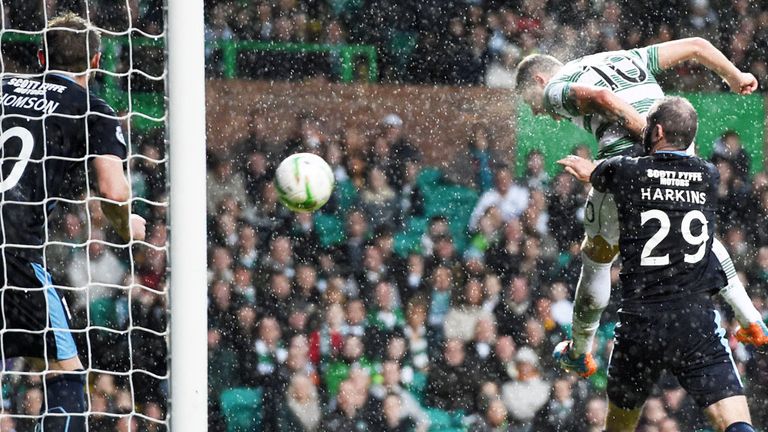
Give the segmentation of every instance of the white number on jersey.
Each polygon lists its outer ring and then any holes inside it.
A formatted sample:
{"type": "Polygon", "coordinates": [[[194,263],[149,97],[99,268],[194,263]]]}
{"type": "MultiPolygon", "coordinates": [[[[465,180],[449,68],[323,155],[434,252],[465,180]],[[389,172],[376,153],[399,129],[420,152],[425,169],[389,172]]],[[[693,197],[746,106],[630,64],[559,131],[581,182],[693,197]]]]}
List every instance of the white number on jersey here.
{"type": "Polygon", "coordinates": [[[0,136],[0,149],[2,149],[7,141],[12,138],[20,138],[22,146],[19,156],[12,159],[18,159],[7,178],[0,181],[0,193],[7,191],[14,187],[19,181],[30,159],[32,153],[34,142],[34,137],[30,131],[21,126],[17,126],[3,132],[0,136]]]}
{"type": "Polygon", "coordinates": [[[620,87],[619,85],[602,67],[610,68],[614,72],[622,79],[629,83],[638,84],[645,82],[648,76],[644,68],[639,65],[635,60],[628,56],[622,56],[622,60],[618,61],[614,61],[604,66],[588,65],[583,68],[584,71],[591,69],[595,71],[601,78],[606,85],[610,87],[611,91],[617,91],[620,87]],[[630,75],[633,69],[637,71],[637,76],[630,75]]]}
{"type": "MultiPolygon", "coordinates": [[[[706,246],[709,236],[706,217],[700,210],[692,210],[684,215],[681,225],[682,234],[685,241],[694,246],[699,246],[698,250],[693,254],[685,254],[684,259],[686,263],[693,264],[699,262],[704,256],[706,252],[706,246]],[[691,231],[691,225],[694,220],[698,220],[702,225],[700,235],[693,235],[691,231]]],[[[650,220],[654,219],[660,221],[660,228],[646,243],[641,253],[641,266],[659,266],[670,264],[669,254],[662,256],[652,256],[653,249],[661,243],[668,235],[671,227],[671,223],[667,214],[660,210],[649,210],[641,213],[641,226],[650,220]]]]}

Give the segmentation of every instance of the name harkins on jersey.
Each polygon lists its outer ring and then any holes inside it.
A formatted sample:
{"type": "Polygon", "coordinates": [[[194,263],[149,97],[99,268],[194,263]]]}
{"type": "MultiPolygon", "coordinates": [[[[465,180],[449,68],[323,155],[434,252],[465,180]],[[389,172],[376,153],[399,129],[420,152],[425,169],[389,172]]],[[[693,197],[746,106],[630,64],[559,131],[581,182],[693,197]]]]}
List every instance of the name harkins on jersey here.
{"type": "MultiPolygon", "coordinates": [[[[707,201],[707,192],[694,190],[647,187],[640,187],[640,195],[642,200],[662,202],[684,202],[696,204],[705,204],[707,201]]],[[[686,187],[690,187],[692,182],[700,183],[704,180],[701,172],[670,171],[653,169],[647,169],[646,173],[647,179],[657,179],[660,186],[686,187]]]]}

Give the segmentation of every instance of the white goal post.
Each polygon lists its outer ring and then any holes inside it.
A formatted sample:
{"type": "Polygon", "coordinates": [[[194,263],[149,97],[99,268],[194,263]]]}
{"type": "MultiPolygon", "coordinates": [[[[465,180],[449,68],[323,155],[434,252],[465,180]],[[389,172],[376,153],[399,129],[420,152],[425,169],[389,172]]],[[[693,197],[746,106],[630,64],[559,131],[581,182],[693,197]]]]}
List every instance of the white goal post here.
{"type": "Polygon", "coordinates": [[[206,148],[204,58],[204,0],[167,0],[168,127],[169,142],[170,206],[170,248],[171,368],[170,425],[173,432],[207,430],[207,303],[206,171],[205,160],[206,148]]]}

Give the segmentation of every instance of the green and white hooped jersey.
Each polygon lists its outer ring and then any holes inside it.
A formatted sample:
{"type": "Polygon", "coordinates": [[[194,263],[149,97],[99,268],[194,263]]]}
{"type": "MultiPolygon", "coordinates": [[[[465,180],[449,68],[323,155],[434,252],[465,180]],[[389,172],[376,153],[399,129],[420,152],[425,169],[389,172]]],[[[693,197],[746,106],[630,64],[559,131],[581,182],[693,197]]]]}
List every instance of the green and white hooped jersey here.
{"type": "Polygon", "coordinates": [[[664,97],[663,91],[656,81],[656,76],[660,71],[657,45],[643,48],[623,51],[605,52],[587,56],[566,63],[562,68],[547,84],[544,91],[544,106],[547,111],[569,119],[578,126],[595,135],[599,145],[598,159],[603,159],[620,153],[637,142],[624,128],[598,114],[579,114],[575,102],[570,96],[570,85],[576,84],[607,88],[632,106],[641,114],[647,113],[655,101],[664,97]]]}

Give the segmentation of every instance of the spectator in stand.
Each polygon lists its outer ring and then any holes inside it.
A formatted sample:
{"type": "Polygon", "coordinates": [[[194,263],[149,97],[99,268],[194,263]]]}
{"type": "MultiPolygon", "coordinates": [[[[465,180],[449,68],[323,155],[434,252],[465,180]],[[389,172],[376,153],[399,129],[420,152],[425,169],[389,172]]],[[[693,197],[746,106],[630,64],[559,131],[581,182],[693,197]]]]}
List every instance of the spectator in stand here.
{"type": "Polygon", "coordinates": [[[349,378],[352,374],[354,370],[358,369],[364,372],[370,376],[374,368],[374,364],[372,360],[365,356],[365,347],[362,338],[355,336],[347,336],[344,343],[341,357],[331,362],[325,367],[324,377],[324,382],[326,389],[330,395],[336,395],[340,390],[343,381],[349,378]]]}
{"type": "Polygon", "coordinates": [[[364,213],[359,210],[353,210],[348,213],[346,223],[346,241],[341,247],[346,260],[345,264],[347,269],[354,271],[361,268],[365,243],[368,238],[370,229],[369,222],[364,213]]]}
{"type": "Polygon", "coordinates": [[[467,146],[466,152],[459,152],[455,160],[450,175],[454,176],[455,180],[468,186],[476,190],[481,193],[484,193],[493,187],[494,172],[493,167],[497,165],[501,161],[491,148],[490,139],[487,126],[482,123],[478,122],[472,125],[470,136],[467,146]]]}
{"type": "Polygon", "coordinates": [[[578,215],[582,212],[583,205],[577,193],[577,185],[573,177],[563,172],[556,176],[549,194],[548,205],[549,222],[548,227],[549,231],[556,241],[559,250],[567,250],[571,244],[578,242],[583,238],[582,225],[578,215]]]}
{"type": "Polygon", "coordinates": [[[407,138],[404,131],[404,122],[398,114],[393,113],[389,113],[381,120],[382,136],[388,147],[389,151],[389,160],[392,161],[392,171],[394,176],[389,179],[395,190],[400,190],[402,185],[402,181],[405,177],[405,162],[411,160],[419,160],[421,155],[419,151],[407,138]]]}
{"type": "Polygon", "coordinates": [[[483,418],[478,422],[472,425],[469,429],[470,432],[495,432],[508,431],[509,427],[507,419],[508,414],[503,402],[497,398],[493,398],[486,405],[483,418]]]}
{"type": "Polygon", "coordinates": [[[367,187],[362,191],[361,198],[362,206],[370,220],[374,221],[374,228],[392,224],[397,216],[397,197],[395,191],[389,186],[387,178],[383,169],[374,165],[369,171],[368,176],[367,187]]]}
{"type": "Polygon", "coordinates": [[[86,253],[77,253],[72,260],[67,271],[68,278],[71,286],[78,288],[87,288],[87,294],[85,290],[78,291],[73,307],[77,309],[85,309],[90,304],[100,299],[109,298],[116,296],[115,286],[122,286],[126,270],[123,263],[113,251],[104,244],[105,238],[102,230],[92,230],[86,253]]]}
{"type": "Polygon", "coordinates": [[[528,189],[542,190],[546,188],[549,184],[550,179],[548,174],[545,170],[545,162],[543,153],[538,150],[531,150],[527,156],[525,177],[528,189]]]}
{"type": "Polygon", "coordinates": [[[325,318],[319,329],[312,332],[309,337],[309,350],[308,354],[311,361],[316,365],[328,362],[338,357],[341,353],[346,332],[344,327],[345,319],[345,313],[343,307],[339,304],[332,304],[328,309],[325,315],[325,318]]]}
{"type": "Polygon", "coordinates": [[[473,337],[467,346],[467,351],[468,361],[476,372],[479,380],[484,381],[495,381],[497,371],[497,360],[494,354],[494,350],[496,342],[496,330],[494,321],[489,317],[485,317],[478,320],[475,327],[473,337]]]}
{"type": "Polygon", "coordinates": [[[744,149],[741,143],[741,138],[737,132],[730,130],[724,133],[715,143],[712,158],[712,162],[716,163],[722,160],[729,162],[733,168],[734,174],[737,178],[743,182],[748,180],[750,165],[750,158],[744,149]]]}
{"type": "Polygon", "coordinates": [[[518,217],[524,212],[528,205],[529,195],[528,189],[516,183],[509,168],[505,167],[499,167],[495,173],[494,188],[489,190],[482,194],[470,217],[469,228],[473,230],[477,229],[480,218],[488,208],[493,206],[498,207],[501,213],[502,219],[506,222],[518,217]]]}
{"type": "Polygon", "coordinates": [[[247,194],[245,190],[244,183],[241,173],[234,168],[231,160],[223,159],[225,160],[213,160],[212,164],[214,168],[211,176],[208,176],[207,191],[208,214],[212,215],[217,214],[217,207],[225,197],[232,196],[240,206],[247,202],[247,194]]]}
{"type": "Polygon", "coordinates": [[[320,430],[330,432],[347,432],[355,430],[369,430],[373,425],[365,418],[363,410],[363,404],[359,395],[359,391],[354,382],[349,379],[340,383],[338,393],[336,397],[336,407],[326,415],[324,417],[321,424],[320,430]]]}
{"type": "Polygon", "coordinates": [[[449,267],[443,266],[439,266],[433,270],[430,290],[428,293],[428,315],[427,319],[429,334],[428,336],[432,342],[441,342],[444,337],[444,321],[446,316],[449,311],[454,283],[453,273],[449,267]]]}
{"type": "Polygon", "coordinates": [[[418,177],[422,167],[418,160],[407,160],[405,163],[405,176],[398,194],[398,216],[395,220],[398,226],[405,226],[409,217],[420,217],[424,215],[424,195],[418,184],[418,177]]]}
{"type": "MultiPolygon", "coordinates": [[[[414,421],[409,417],[403,413],[402,396],[391,394],[386,396],[382,403],[384,422],[380,427],[383,432],[409,432],[414,430],[414,421]]],[[[421,432],[427,429],[421,428],[421,432]]]]}
{"type": "Polygon", "coordinates": [[[602,432],[605,425],[605,421],[607,413],[607,404],[604,397],[592,397],[586,404],[586,411],[585,415],[586,421],[586,427],[584,430],[587,432],[602,432]]]}
{"type": "Polygon", "coordinates": [[[427,307],[422,298],[415,298],[408,305],[406,320],[406,324],[403,331],[407,346],[408,356],[415,370],[421,373],[425,373],[429,367],[430,357],[430,345],[426,323],[427,321],[427,307]]]}
{"type": "Polygon", "coordinates": [[[401,372],[400,365],[395,361],[389,360],[382,363],[381,370],[382,380],[381,384],[377,384],[372,387],[371,392],[374,397],[382,401],[384,405],[385,415],[387,408],[387,400],[392,396],[396,396],[399,408],[399,412],[400,416],[412,420],[415,424],[417,432],[426,432],[430,425],[430,421],[428,416],[416,398],[409,392],[401,386],[401,372]]]}
{"type": "Polygon", "coordinates": [[[321,121],[311,114],[304,112],[300,112],[296,117],[293,136],[284,143],[281,154],[276,160],[282,160],[286,157],[292,154],[302,152],[307,152],[319,154],[324,146],[326,138],[322,128],[323,126],[321,121]]]}
{"type": "Polygon", "coordinates": [[[317,390],[312,382],[308,377],[296,374],[291,378],[286,395],[285,406],[279,413],[280,417],[278,423],[280,431],[293,432],[311,432],[319,429],[322,413],[321,408],[321,402],[317,390]]]}
{"type": "Polygon", "coordinates": [[[504,403],[509,411],[512,423],[518,427],[525,428],[532,423],[537,412],[544,407],[548,400],[551,390],[551,384],[542,377],[539,368],[539,355],[527,346],[519,349],[515,357],[518,374],[517,380],[503,385],[502,391],[504,403]]]}
{"type": "Polygon", "coordinates": [[[527,278],[523,275],[512,278],[508,284],[502,300],[494,309],[494,313],[500,334],[512,336],[517,345],[525,343],[525,323],[532,313],[533,306],[531,298],[530,289],[527,278]]]}
{"type": "Polygon", "coordinates": [[[736,174],[733,164],[726,160],[720,159],[715,164],[718,170],[720,177],[720,181],[718,190],[719,204],[719,208],[717,213],[719,223],[718,225],[722,233],[728,226],[744,226],[745,222],[745,213],[739,210],[744,208],[745,204],[749,198],[747,184],[740,178],[736,174]]]}
{"type": "Polygon", "coordinates": [[[371,306],[367,321],[368,325],[367,332],[367,342],[369,346],[369,350],[373,358],[380,359],[385,357],[384,351],[393,338],[402,336],[405,323],[405,317],[403,312],[396,297],[395,289],[389,281],[384,280],[377,283],[375,287],[374,299],[370,302],[371,306]]]}
{"type": "Polygon", "coordinates": [[[454,297],[452,301],[453,304],[444,319],[444,334],[447,339],[459,339],[465,342],[469,341],[474,337],[477,324],[483,318],[488,319],[493,316],[482,308],[484,291],[482,281],[478,279],[473,278],[466,281],[463,290],[460,290],[454,297]]]}
{"type": "Polygon", "coordinates": [[[578,424],[584,420],[578,417],[578,413],[575,409],[577,404],[573,394],[572,382],[570,378],[560,378],[554,381],[552,397],[542,410],[537,414],[537,418],[534,422],[533,430],[549,430],[567,432],[577,432],[578,424]]]}
{"type": "Polygon", "coordinates": [[[763,222],[768,219],[768,189],[760,191],[757,191],[752,195],[757,197],[754,201],[758,204],[756,209],[748,213],[750,221],[748,230],[751,234],[750,242],[753,246],[760,247],[768,245],[768,225],[763,222]]]}
{"type": "Polygon", "coordinates": [[[430,370],[426,390],[426,403],[432,407],[450,411],[462,411],[467,412],[473,407],[478,384],[474,378],[474,372],[467,363],[464,342],[454,338],[445,343],[441,361],[430,370]]]}

